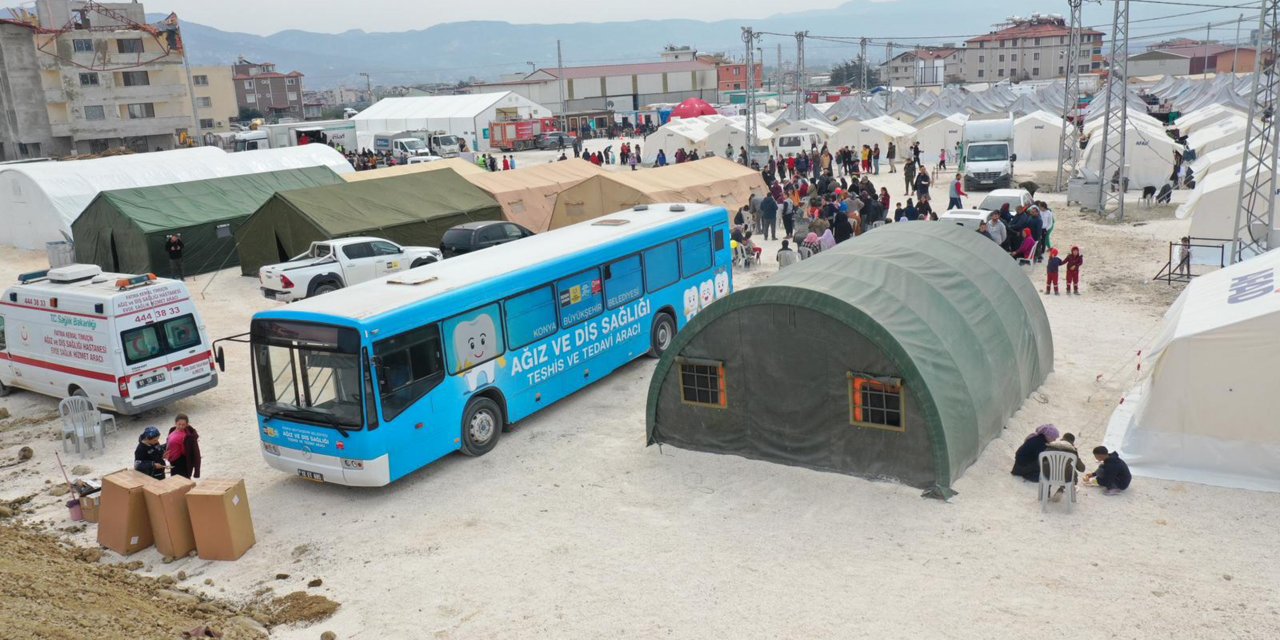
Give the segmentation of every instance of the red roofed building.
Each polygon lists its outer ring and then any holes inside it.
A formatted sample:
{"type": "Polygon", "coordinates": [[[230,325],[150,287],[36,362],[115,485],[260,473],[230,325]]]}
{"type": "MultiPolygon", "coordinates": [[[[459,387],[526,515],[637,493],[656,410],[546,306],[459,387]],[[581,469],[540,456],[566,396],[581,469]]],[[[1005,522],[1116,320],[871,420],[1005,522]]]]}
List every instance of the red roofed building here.
{"type": "MultiPolygon", "coordinates": [[[[1033,14],[1030,18],[1014,17],[1002,24],[998,30],[967,40],[960,54],[961,77],[967,82],[997,82],[1008,79],[1017,81],[1055,78],[1064,76],[1068,65],[1070,30],[1062,16],[1033,14]]],[[[1083,44],[1080,58],[1074,62],[1081,74],[1095,72],[1101,69],[1103,32],[1091,29],[1084,29],[1080,32],[1083,44]]]]}
{"type": "Polygon", "coordinates": [[[232,66],[238,108],[242,110],[248,109],[260,112],[267,119],[294,118],[300,121],[305,119],[303,99],[303,74],[297,71],[286,73],[277,72],[273,63],[254,63],[242,57],[232,66]]]}

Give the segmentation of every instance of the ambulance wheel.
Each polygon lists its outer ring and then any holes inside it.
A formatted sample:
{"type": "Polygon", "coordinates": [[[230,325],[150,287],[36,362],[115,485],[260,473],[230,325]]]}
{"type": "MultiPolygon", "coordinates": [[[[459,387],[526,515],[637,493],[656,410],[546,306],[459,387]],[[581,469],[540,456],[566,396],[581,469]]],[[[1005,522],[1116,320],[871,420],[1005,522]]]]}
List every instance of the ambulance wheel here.
{"type": "Polygon", "coordinates": [[[70,389],[70,397],[79,397],[88,398],[88,394],[82,389],[76,386],[72,386],[70,389]]]}
{"type": "Polygon", "coordinates": [[[665,312],[661,312],[655,319],[651,334],[651,347],[649,355],[656,358],[661,356],[673,343],[676,332],[676,327],[675,322],[671,315],[665,312]]]}
{"type": "Polygon", "coordinates": [[[480,456],[492,450],[499,440],[504,424],[503,412],[500,406],[490,398],[481,396],[472,399],[465,408],[462,424],[462,444],[461,451],[468,456],[480,456]]]}
{"type": "Polygon", "coordinates": [[[427,258],[420,258],[413,261],[410,268],[416,268],[428,264],[432,264],[438,261],[433,257],[427,258]]]}

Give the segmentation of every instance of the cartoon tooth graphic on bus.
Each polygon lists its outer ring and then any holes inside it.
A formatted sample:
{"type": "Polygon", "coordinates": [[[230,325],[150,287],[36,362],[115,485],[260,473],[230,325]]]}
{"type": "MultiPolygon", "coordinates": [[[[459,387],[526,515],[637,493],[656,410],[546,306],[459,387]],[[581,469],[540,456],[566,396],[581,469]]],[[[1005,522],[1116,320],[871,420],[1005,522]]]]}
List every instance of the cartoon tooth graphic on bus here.
{"type": "Polygon", "coordinates": [[[470,320],[457,322],[453,330],[452,347],[457,370],[462,372],[467,384],[467,393],[472,392],[481,387],[495,382],[495,371],[498,366],[505,367],[505,357],[494,358],[493,354],[501,350],[501,339],[492,315],[486,311],[478,314],[470,320]]]}
{"type": "Polygon", "coordinates": [[[686,322],[691,320],[695,316],[699,310],[699,292],[697,287],[690,287],[684,291],[684,315],[686,322]]]}
{"type": "Polygon", "coordinates": [[[715,300],[713,280],[707,280],[702,282],[699,289],[700,310],[704,310],[715,300]]]}
{"type": "Polygon", "coordinates": [[[715,290],[715,299],[719,300],[727,295],[730,291],[730,281],[729,276],[726,270],[722,269],[717,272],[714,280],[715,290]]]}

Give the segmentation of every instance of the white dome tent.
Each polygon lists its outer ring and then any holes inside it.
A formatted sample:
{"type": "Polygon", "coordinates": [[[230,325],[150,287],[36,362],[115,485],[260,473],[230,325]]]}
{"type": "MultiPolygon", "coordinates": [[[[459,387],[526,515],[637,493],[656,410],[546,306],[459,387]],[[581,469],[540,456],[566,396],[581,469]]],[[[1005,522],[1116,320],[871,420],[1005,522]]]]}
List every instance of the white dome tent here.
{"type": "MultiPolygon", "coordinates": [[[[1180,150],[1180,146],[1159,129],[1154,129],[1130,121],[1126,129],[1125,148],[1125,160],[1130,189],[1141,189],[1148,186],[1158,187],[1166,183],[1172,172],[1175,152],[1180,150]]],[[[1102,143],[1103,133],[1099,130],[1093,134],[1083,154],[1083,171],[1090,177],[1100,178],[1103,182],[1109,184],[1112,176],[1099,176],[1102,162],[1102,143]]]]}
{"type": "Polygon", "coordinates": [[[916,128],[889,116],[881,116],[864,120],[847,120],[841,124],[839,138],[841,142],[840,146],[847,145],[858,147],[879,145],[883,153],[887,148],[889,143],[894,141],[900,148],[916,137],[918,132],[916,128]]]}
{"type": "Polygon", "coordinates": [[[71,236],[71,224],[100,191],[169,184],[212,178],[325,165],[337,173],[352,173],[352,167],[336,150],[321,144],[309,144],[295,147],[231,153],[212,147],[204,147],[80,160],[26,164],[0,165],[0,245],[29,249],[43,249],[46,242],[63,240],[71,236]]]}
{"type": "Polygon", "coordinates": [[[1183,135],[1187,135],[1198,129],[1232,116],[1245,117],[1245,113],[1233,107],[1219,104],[1214,104],[1184,115],[1176,120],[1173,125],[1183,135]]]}
{"type": "Polygon", "coordinates": [[[1280,422],[1274,414],[1274,386],[1268,383],[1280,367],[1280,292],[1280,251],[1272,251],[1194,279],[1165,314],[1162,333],[1146,357],[1145,377],[1113,414],[1103,444],[1120,451],[1135,475],[1255,490],[1280,491],[1280,422]]]}
{"type": "Polygon", "coordinates": [[[1056,159],[1058,156],[1060,139],[1065,121],[1061,117],[1045,111],[1034,111],[1014,120],[1014,149],[1019,161],[1042,160],[1056,159]]]}
{"type": "Polygon", "coordinates": [[[963,140],[964,126],[968,119],[968,115],[961,113],[956,113],[939,119],[919,129],[915,140],[920,144],[921,159],[927,166],[932,167],[936,165],[938,161],[939,149],[946,148],[950,154],[957,144],[963,140]]]}
{"type": "Polygon", "coordinates": [[[1209,125],[1199,128],[1187,137],[1187,146],[1196,151],[1197,155],[1206,154],[1218,149],[1243,141],[1247,128],[1248,119],[1239,115],[1219,120],[1209,125]]]}

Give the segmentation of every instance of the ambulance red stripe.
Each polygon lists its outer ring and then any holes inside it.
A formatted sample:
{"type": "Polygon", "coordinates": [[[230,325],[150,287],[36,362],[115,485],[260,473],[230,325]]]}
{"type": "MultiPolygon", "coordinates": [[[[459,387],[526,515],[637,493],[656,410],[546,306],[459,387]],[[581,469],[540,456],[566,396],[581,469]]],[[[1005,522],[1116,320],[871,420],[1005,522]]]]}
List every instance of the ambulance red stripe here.
{"type": "Polygon", "coordinates": [[[117,378],[111,374],[68,366],[0,352],[0,359],[6,359],[18,364],[23,364],[55,371],[113,383],[117,383],[117,378]]]}

